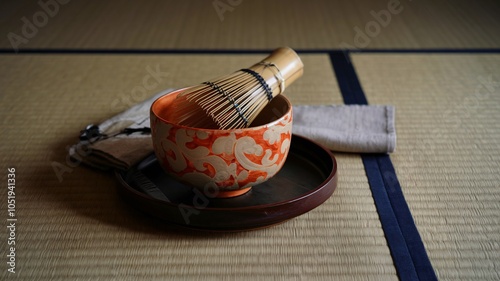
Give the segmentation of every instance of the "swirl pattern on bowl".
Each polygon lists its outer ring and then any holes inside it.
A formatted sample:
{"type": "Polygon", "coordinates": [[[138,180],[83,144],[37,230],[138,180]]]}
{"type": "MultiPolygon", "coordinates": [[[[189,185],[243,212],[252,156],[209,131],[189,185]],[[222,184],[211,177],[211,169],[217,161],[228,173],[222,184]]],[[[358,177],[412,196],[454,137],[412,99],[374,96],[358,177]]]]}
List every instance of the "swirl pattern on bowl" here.
{"type": "Polygon", "coordinates": [[[286,159],[290,146],[292,126],[292,110],[291,105],[285,97],[278,96],[274,106],[269,107],[267,117],[270,122],[261,121],[262,125],[242,129],[222,130],[195,128],[178,125],[168,120],[168,106],[176,95],[175,92],[159,99],[165,100],[153,103],[151,111],[151,124],[154,150],[163,168],[169,173],[182,181],[187,182],[199,188],[214,187],[222,191],[243,189],[264,182],[276,174],[282,167],[286,159]]]}

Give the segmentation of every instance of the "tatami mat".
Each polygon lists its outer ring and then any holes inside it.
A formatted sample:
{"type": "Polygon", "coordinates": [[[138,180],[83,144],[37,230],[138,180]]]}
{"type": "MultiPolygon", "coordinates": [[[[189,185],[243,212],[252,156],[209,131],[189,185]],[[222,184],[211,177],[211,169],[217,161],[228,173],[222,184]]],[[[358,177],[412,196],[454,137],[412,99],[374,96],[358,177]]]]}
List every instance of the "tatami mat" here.
{"type": "MultiPolygon", "coordinates": [[[[260,59],[262,55],[83,55],[0,55],[1,104],[5,106],[0,113],[2,122],[0,147],[3,171],[8,167],[16,167],[17,193],[17,280],[261,280],[397,280],[395,269],[378,217],[360,158],[353,154],[337,154],[339,179],[338,189],[328,201],[313,211],[283,224],[263,230],[231,234],[194,233],[172,230],[158,221],[136,211],[123,202],[116,192],[113,175],[78,165],[72,166],[66,162],[67,146],[76,141],[79,130],[89,123],[97,123],[115,114],[131,102],[138,102],[145,98],[130,90],[140,86],[150,67],[162,71],[157,88],[146,91],[148,95],[165,88],[189,85],[221,73],[239,68],[260,59]],[[66,166],[60,181],[52,168],[66,166]]],[[[305,75],[287,90],[294,103],[341,103],[342,99],[327,55],[304,54],[302,58],[307,68],[305,75]]],[[[2,199],[1,217],[6,218],[6,207],[2,199]]],[[[1,278],[12,277],[4,269],[1,278]]],[[[5,198],[7,189],[1,189],[1,197],[5,198]]],[[[2,233],[4,242],[7,234],[4,226],[2,233]]],[[[5,171],[1,180],[7,182],[5,171]]]]}
{"type": "Polygon", "coordinates": [[[420,54],[416,55],[404,54],[354,54],[352,59],[366,95],[371,104],[393,104],[396,108],[398,143],[397,152],[391,156],[405,196],[436,272],[440,280],[500,280],[500,274],[500,63],[500,55],[482,54],[420,54]]]}
{"type": "Polygon", "coordinates": [[[379,0],[332,1],[322,0],[311,1],[289,0],[267,1],[263,0],[237,1],[154,0],[137,2],[131,1],[55,1],[1,1],[0,6],[0,48],[54,48],[155,49],[179,49],[270,49],[285,45],[298,49],[365,48],[494,48],[500,46],[498,31],[500,27],[500,3],[494,0],[466,1],[403,0],[399,1],[379,0]],[[44,9],[38,2],[64,3],[44,9]]]}
{"type": "MultiPolygon", "coordinates": [[[[0,1],[0,139],[1,181],[7,183],[7,168],[15,167],[16,174],[16,275],[6,272],[7,238],[7,189],[0,188],[0,216],[4,222],[0,234],[2,271],[0,279],[35,280],[399,280],[359,155],[336,153],[339,177],[338,187],[333,196],[317,209],[283,224],[256,231],[227,234],[179,231],[130,208],[117,194],[113,175],[69,162],[67,147],[77,141],[79,130],[90,123],[98,123],[164,89],[188,86],[252,64],[262,58],[263,54],[223,54],[223,50],[259,50],[287,46],[319,53],[301,53],[305,66],[304,76],[288,89],[286,94],[294,104],[343,104],[342,98],[328,54],[319,49],[464,49],[498,48],[500,44],[500,2],[495,0],[466,1],[399,0],[309,1],[292,0],[218,1],[113,1],[49,0],[45,1],[0,1]],[[140,54],[141,50],[196,49],[201,53],[140,54]],[[48,49],[82,50],[72,54],[42,53],[48,49]],[[42,50],[40,54],[14,54],[16,48],[42,50]],[[154,87],[144,88],[144,78],[153,77],[154,87]],[[112,53],[84,54],[85,50],[108,50],[112,53]],[[222,50],[220,54],[201,54],[203,50],[222,50]],[[129,54],[112,54],[117,50],[129,50],[129,54]]],[[[390,157],[433,267],[440,280],[500,280],[500,54],[393,53],[350,53],[369,104],[393,104],[396,108],[397,150],[390,157]]]]}

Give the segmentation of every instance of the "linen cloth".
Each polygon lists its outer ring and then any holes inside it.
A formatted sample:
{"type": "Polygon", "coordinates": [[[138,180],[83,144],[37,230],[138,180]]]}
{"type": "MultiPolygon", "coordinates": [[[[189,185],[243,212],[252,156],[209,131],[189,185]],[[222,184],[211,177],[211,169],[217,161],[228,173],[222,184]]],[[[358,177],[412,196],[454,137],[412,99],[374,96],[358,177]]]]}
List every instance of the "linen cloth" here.
{"type": "MultiPolygon", "coordinates": [[[[395,119],[395,110],[393,106],[385,105],[298,105],[293,107],[293,124],[292,133],[300,135],[315,141],[333,151],[359,153],[391,153],[395,150],[396,142],[395,119]]],[[[154,151],[149,130],[150,128],[149,111],[152,103],[159,97],[175,89],[167,89],[163,91],[94,127],[94,132],[82,131],[83,134],[91,134],[85,139],[81,139],[79,143],[70,148],[70,156],[78,159],[91,166],[105,170],[110,168],[124,170],[128,169],[154,151]]]]}

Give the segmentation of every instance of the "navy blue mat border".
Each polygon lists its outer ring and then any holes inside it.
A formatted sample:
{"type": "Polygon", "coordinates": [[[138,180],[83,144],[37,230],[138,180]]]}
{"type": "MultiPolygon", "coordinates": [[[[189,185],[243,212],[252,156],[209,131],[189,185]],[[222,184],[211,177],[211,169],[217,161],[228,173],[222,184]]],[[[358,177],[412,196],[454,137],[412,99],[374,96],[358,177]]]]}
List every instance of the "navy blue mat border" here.
{"type": "MultiPolygon", "coordinates": [[[[412,280],[437,280],[435,273],[415,224],[410,210],[406,202],[390,158],[387,154],[362,154],[361,156],[377,210],[399,278],[403,281],[412,280]]],[[[350,59],[349,52],[334,51],[329,53],[331,61],[345,104],[368,104],[354,67],[350,59]]]]}

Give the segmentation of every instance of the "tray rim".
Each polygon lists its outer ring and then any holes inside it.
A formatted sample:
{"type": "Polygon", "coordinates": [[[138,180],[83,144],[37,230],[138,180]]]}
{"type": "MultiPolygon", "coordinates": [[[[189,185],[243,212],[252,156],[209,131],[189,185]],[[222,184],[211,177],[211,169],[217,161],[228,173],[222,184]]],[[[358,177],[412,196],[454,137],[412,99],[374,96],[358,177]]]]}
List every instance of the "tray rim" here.
{"type": "MultiPolygon", "coordinates": [[[[150,202],[153,204],[159,204],[159,208],[166,208],[168,214],[168,209],[177,208],[183,203],[175,203],[155,198],[144,193],[129,185],[122,176],[127,174],[133,168],[123,171],[115,170],[115,174],[120,184],[119,190],[131,206],[149,215],[157,218],[171,225],[187,229],[227,232],[236,231],[242,231],[269,227],[289,220],[306,213],[318,207],[328,200],[337,188],[338,177],[337,170],[337,162],[332,152],[320,144],[308,138],[298,135],[292,135],[293,138],[297,138],[305,142],[309,142],[315,145],[321,152],[330,157],[333,167],[322,182],[312,189],[296,197],[283,201],[258,205],[238,207],[204,207],[199,210],[206,212],[219,212],[224,211],[239,212],[250,211],[263,212],[282,206],[297,204],[298,201],[311,199],[315,200],[319,199],[317,204],[313,204],[307,208],[304,212],[282,219],[280,219],[271,223],[265,222],[261,224],[244,226],[210,227],[202,225],[182,224],[175,221],[168,220],[163,216],[153,214],[144,204],[150,202]],[[314,194],[325,191],[325,189],[331,189],[331,191],[326,191],[328,195],[314,198],[314,194]]],[[[196,206],[190,204],[185,206],[196,208],[196,206]]],[[[152,156],[149,154],[145,159],[152,156]]]]}
{"type": "MultiPolygon", "coordinates": [[[[297,135],[294,135],[294,137],[299,137],[306,141],[310,141],[323,149],[331,156],[333,164],[333,168],[330,172],[326,179],[322,182],[315,188],[297,197],[284,201],[253,206],[237,207],[224,208],[222,207],[205,207],[204,210],[209,210],[220,211],[229,209],[232,210],[237,210],[254,209],[257,207],[273,207],[291,203],[300,200],[313,194],[317,192],[332,180],[332,178],[336,175],[337,171],[337,164],[336,159],[330,151],[323,146],[305,137],[297,135]]],[[[121,175],[120,171],[115,170],[115,176],[117,177],[121,184],[134,193],[149,200],[157,201],[161,203],[171,205],[176,207],[180,204],[177,204],[163,200],[152,197],[132,187],[125,181],[121,175]]],[[[232,198],[222,198],[219,200],[227,200],[232,198]]],[[[150,153],[149,155],[143,159],[145,159],[151,155],[150,153]]],[[[196,189],[196,187],[191,187],[189,188],[196,189]]],[[[129,168],[125,173],[130,170],[129,168]]],[[[247,193],[240,195],[243,196],[247,193]]]]}

